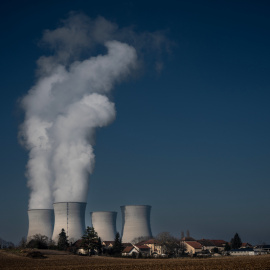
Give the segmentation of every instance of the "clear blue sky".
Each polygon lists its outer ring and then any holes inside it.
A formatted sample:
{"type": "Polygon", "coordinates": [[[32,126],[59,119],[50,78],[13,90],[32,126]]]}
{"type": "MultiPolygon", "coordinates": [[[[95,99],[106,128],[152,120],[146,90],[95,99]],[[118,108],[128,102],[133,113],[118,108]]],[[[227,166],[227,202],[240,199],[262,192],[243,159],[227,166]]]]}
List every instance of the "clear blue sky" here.
{"type": "Polygon", "coordinates": [[[27,160],[27,153],[17,142],[18,125],[23,122],[23,113],[18,109],[17,100],[25,94],[34,83],[35,78],[36,60],[45,52],[37,45],[45,29],[55,29],[61,20],[71,11],[81,11],[93,19],[100,15],[122,27],[131,26],[138,32],[164,30],[168,39],[175,43],[170,53],[163,56],[163,71],[157,74],[145,58],[145,67],[141,75],[117,86],[113,92],[118,117],[111,125],[98,131],[95,144],[96,166],[90,181],[86,218],[86,225],[90,224],[89,211],[118,210],[118,230],[121,231],[121,220],[120,205],[131,204],[152,204],[152,228],[154,235],[165,230],[177,236],[188,229],[193,237],[230,240],[237,231],[244,242],[259,243],[270,243],[269,191],[270,187],[270,108],[269,103],[270,75],[270,22],[268,1],[195,1],[96,1],[12,1],[1,2],[1,81],[1,136],[0,237],[16,243],[27,234],[28,224],[27,212],[29,191],[26,186],[25,167],[27,160]]]}

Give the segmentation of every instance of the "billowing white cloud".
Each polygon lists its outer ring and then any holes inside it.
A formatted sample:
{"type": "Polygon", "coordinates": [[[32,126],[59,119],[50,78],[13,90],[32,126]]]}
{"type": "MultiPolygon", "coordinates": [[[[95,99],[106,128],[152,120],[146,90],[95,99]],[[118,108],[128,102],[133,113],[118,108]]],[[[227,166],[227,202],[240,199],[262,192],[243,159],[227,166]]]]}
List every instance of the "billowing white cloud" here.
{"type": "Polygon", "coordinates": [[[115,105],[109,100],[108,95],[115,83],[120,81],[129,74],[136,67],[137,57],[135,49],[125,43],[113,40],[107,41],[108,35],[105,30],[110,32],[110,28],[114,29],[114,25],[102,19],[96,20],[91,30],[96,33],[95,39],[100,42],[104,41],[104,46],[108,49],[106,54],[88,58],[84,60],[74,60],[81,50],[90,45],[92,37],[88,37],[89,33],[87,27],[90,21],[84,16],[75,15],[75,17],[70,17],[64,26],[53,31],[46,31],[43,40],[50,44],[57,51],[54,55],[47,57],[43,56],[38,60],[39,70],[37,83],[31,88],[26,96],[22,99],[21,103],[25,111],[25,120],[20,129],[20,136],[22,136],[24,145],[29,151],[29,160],[27,166],[28,185],[31,190],[29,205],[29,209],[51,208],[53,202],[68,201],[85,201],[87,195],[89,174],[93,171],[95,158],[93,151],[95,128],[106,126],[115,119],[115,105]],[[98,31],[102,29],[103,33],[98,31]]]}
{"type": "MultiPolygon", "coordinates": [[[[92,20],[85,15],[73,12],[57,29],[44,31],[41,45],[47,46],[53,53],[49,56],[42,56],[38,59],[37,80],[35,84],[21,101],[21,105],[25,111],[25,121],[20,127],[19,135],[23,144],[29,151],[29,159],[27,167],[28,186],[31,190],[29,204],[29,209],[51,208],[53,202],[70,201],[85,201],[87,196],[89,176],[94,169],[95,157],[93,149],[94,137],[96,128],[106,126],[114,120],[116,113],[114,104],[109,100],[110,92],[116,84],[131,74],[139,65],[138,56],[143,55],[143,51],[156,50],[159,55],[161,48],[168,45],[167,39],[159,32],[138,34],[131,28],[120,29],[116,24],[110,22],[102,17],[92,20]],[[102,47],[107,49],[106,53],[98,53],[102,47]]],[[[155,69],[160,71],[164,65],[159,59],[155,69]]]]}

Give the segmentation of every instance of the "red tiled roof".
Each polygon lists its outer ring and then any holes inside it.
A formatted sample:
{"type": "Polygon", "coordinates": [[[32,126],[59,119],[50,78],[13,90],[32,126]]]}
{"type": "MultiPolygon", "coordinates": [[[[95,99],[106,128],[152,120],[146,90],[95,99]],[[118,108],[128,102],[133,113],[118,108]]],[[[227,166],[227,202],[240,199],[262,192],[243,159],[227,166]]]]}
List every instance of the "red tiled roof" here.
{"type": "Polygon", "coordinates": [[[200,239],[202,240],[197,240],[197,242],[198,242],[202,245],[207,247],[208,246],[215,246],[215,245],[211,240],[205,239],[200,239]]]}
{"type": "Polygon", "coordinates": [[[242,243],[242,247],[252,247],[252,245],[248,243],[242,243]]]}
{"type": "Polygon", "coordinates": [[[135,245],[137,248],[142,249],[149,249],[151,248],[146,245],[135,245]]]}
{"type": "Polygon", "coordinates": [[[144,240],[145,244],[154,244],[158,242],[156,239],[149,239],[145,241],[144,240]]]}
{"type": "Polygon", "coordinates": [[[214,245],[218,247],[222,247],[225,246],[226,242],[227,241],[221,240],[210,240],[214,245]]]}
{"type": "Polygon", "coordinates": [[[196,249],[201,249],[202,247],[202,246],[199,242],[195,241],[186,241],[185,243],[196,249]]]}
{"type": "Polygon", "coordinates": [[[122,253],[128,253],[135,247],[131,246],[126,246],[124,250],[123,249],[122,253]]]}
{"type": "Polygon", "coordinates": [[[161,243],[157,240],[153,238],[151,239],[150,239],[136,243],[135,245],[137,246],[138,245],[153,244],[159,244],[161,243]]]}

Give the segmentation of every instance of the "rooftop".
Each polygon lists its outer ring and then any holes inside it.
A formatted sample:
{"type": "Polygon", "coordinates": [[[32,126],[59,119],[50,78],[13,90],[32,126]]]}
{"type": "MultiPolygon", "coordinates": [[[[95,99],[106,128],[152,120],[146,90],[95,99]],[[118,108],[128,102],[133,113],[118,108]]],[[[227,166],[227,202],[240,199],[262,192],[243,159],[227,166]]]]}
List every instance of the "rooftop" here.
{"type": "Polygon", "coordinates": [[[202,246],[199,242],[195,241],[186,241],[184,242],[195,249],[201,249],[202,247],[202,246]]]}
{"type": "Polygon", "coordinates": [[[133,251],[131,250],[135,247],[133,246],[126,246],[122,252],[123,253],[129,253],[131,251],[133,251]]]}

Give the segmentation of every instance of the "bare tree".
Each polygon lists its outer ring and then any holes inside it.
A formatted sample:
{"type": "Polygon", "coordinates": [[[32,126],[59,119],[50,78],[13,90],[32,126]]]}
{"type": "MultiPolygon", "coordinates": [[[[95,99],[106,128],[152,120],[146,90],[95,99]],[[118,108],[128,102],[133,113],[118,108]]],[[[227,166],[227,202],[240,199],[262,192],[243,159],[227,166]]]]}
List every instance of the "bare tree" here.
{"type": "Polygon", "coordinates": [[[46,249],[48,248],[48,244],[49,240],[47,236],[39,234],[36,234],[32,236],[30,241],[27,243],[26,247],[31,248],[46,249]]]}
{"type": "Polygon", "coordinates": [[[156,238],[160,243],[161,245],[165,247],[166,251],[166,253],[170,256],[179,256],[183,252],[185,248],[181,241],[177,238],[173,236],[168,232],[160,232],[156,237],[156,238]]]}

